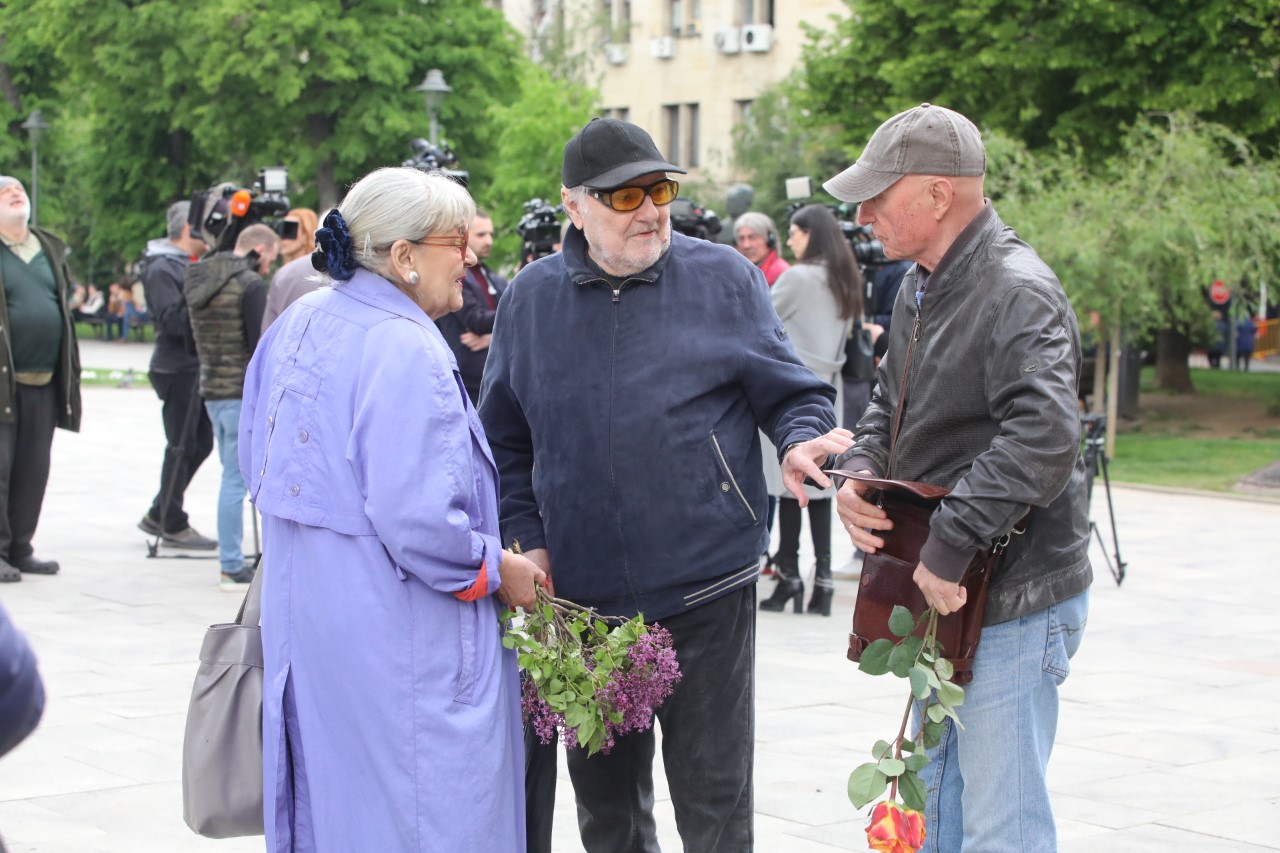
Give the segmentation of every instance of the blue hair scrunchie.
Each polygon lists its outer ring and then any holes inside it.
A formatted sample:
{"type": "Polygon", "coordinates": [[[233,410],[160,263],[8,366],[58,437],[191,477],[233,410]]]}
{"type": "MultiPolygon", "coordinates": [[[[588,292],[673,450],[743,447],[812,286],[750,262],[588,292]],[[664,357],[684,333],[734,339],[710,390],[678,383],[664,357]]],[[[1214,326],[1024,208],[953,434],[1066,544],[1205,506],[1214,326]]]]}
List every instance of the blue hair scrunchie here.
{"type": "Polygon", "coordinates": [[[344,281],[351,279],[358,266],[354,254],[352,241],[348,227],[340,212],[335,208],[326,215],[323,226],[316,231],[315,238],[319,247],[313,252],[311,259],[312,265],[317,271],[326,272],[334,280],[344,281]]]}

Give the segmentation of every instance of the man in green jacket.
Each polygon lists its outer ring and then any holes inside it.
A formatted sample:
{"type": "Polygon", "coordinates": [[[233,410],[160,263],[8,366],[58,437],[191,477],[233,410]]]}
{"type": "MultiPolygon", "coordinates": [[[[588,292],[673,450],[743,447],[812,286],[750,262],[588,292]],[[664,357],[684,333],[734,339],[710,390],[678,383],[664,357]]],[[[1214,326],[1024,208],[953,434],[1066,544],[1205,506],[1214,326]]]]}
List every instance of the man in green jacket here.
{"type": "Polygon", "coordinates": [[[0,309],[0,582],[20,582],[23,573],[51,575],[59,572],[59,563],[35,558],[32,543],[48,481],[53,434],[56,426],[78,432],[81,414],[79,350],[68,303],[70,283],[65,243],[42,229],[29,226],[30,201],[20,180],[0,175],[0,309]]]}

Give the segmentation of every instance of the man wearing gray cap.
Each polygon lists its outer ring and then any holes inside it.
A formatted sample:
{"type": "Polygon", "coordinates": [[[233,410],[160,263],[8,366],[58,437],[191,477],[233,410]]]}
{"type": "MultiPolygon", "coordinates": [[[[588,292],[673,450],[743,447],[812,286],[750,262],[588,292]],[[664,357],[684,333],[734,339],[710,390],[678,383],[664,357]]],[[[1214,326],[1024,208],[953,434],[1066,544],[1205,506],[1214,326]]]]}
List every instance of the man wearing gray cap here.
{"type": "Polygon", "coordinates": [[[64,242],[41,228],[29,226],[30,201],[20,180],[0,175],[0,423],[0,582],[19,582],[24,574],[52,575],[60,571],[57,561],[36,559],[32,545],[49,477],[52,442],[55,428],[79,431],[81,412],[79,350],[68,304],[70,281],[64,242]]]}
{"type": "MultiPolygon", "coordinates": [[[[983,194],[985,150],[978,130],[964,115],[926,103],[889,119],[875,132],[858,161],[824,185],[835,198],[859,204],[858,223],[871,225],[888,257],[914,260],[896,299],[889,343],[871,404],[856,431],[854,447],[841,456],[841,467],[897,479],[922,481],[952,489],[935,513],[913,577],[928,604],[944,615],[966,606],[966,591],[958,583],[972,556],[1006,534],[1030,511],[1026,533],[1013,537],[991,581],[982,633],[960,717],[963,730],[946,721],[940,744],[929,751],[926,850],[972,853],[1015,850],[1031,853],[1056,850],[1056,835],[1044,775],[1055,737],[1059,687],[1082,637],[1091,580],[1077,392],[1081,355],[1076,318],[1056,275],[998,216],[983,194]]],[[[882,509],[864,499],[865,490],[850,480],[838,492],[838,509],[855,545],[872,554],[885,544],[880,534],[894,526],[882,509]]]]}
{"type": "MultiPolygon", "coordinates": [[[[671,232],[669,209],[679,187],[666,173],[684,171],[664,159],[645,130],[628,122],[597,118],[565,144],[561,196],[570,221],[562,251],[522,268],[500,301],[481,393],[480,413],[501,477],[502,533],[508,543],[516,539],[555,585],[556,594],[612,616],[642,616],[670,630],[683,678],[658,712],[668,784],[684,849],[708,853],[750,850],[753,844],[754,628],[758,558],[765,546],[765,496],[758,428],[780,448],[784,481],[804,506],[804,477],[829,485],[817,464],[850,446],[849,432],[834,429],[834,390],[801,364],[778,319],[759,268],[731,248],[671,232]]],[[[652,772],[655,738],[652,730],[620,736],[608,755],[568,749],[568,764],[576,795],[582,841],[588,851],[657,851],[652,772]]]]}

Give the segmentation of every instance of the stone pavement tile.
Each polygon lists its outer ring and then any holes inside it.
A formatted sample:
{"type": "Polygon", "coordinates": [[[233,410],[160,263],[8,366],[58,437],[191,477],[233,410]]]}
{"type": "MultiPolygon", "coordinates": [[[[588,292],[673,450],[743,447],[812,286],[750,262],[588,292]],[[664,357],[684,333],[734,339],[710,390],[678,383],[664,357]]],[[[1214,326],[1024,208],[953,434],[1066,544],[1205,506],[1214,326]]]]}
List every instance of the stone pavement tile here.
{"type": "Polygon", "coordinates": [[[1155,722],[1139,735],[1120,733],[1074,742],[1079,746],[1114,755],[1166,762],[1172,766],[1185,766],[1226,758],[1241,760],[1251,760],[1261,751],[1280,749],[1280,737],[1242,730],[1235,727],[1215,724],[1188,726],[1178,719],[1167,716],[1155,722]]]}
{"type": "MultiPolygon", "coordinates": [[[[1252,800],[1234,801],[1225,809],[1223,801],[1205,805],[1209,807],[1200,812],[1167,819],[1161,822],[1165,825],[1261,847],[1280,848],[1280,799],[1252,800]]],[[[1274,762],[1270,765],[1273,772],[1277,766],[1274,762]]]]}
{"type": "MultiPolygon", "coordinates": [[[[1192,765],[1172,768],[1169,772],[1174,775],[1219,782],[1225,788],[1236,790],[1252,799],[1280,799],[1280,752],[1280,751],[1261,751],[1243,758],[1239,757],[1202,762],[1192,765]]],[[[1280,823],[1276,823],[1276,831],[1280,842],[1280,823]]]]}
{"type": "Polygon", "coordinates": [[[1100,798],[1065,795],[1053,789],[1051,798],[1055,819],[1059,824],[1065,821],[1070,821],[1080,825],[1117,830],[1157,822],[1166,817],[1163,813],[1122,805],[1100,798]]]}
{"type": "MultiPolygon", "coordinates": [[[[1108,778],[1060,787],[1057,792],[1082,799],[1111,803],[1119,807],[1138,809],[1168,818],[1195,813],[1214,807],[1220,807],[1228,796],[1228,791],[1217,781],[1158,771],[1108,778]]],[[[1235,797],[1239,792],[1232,790],[1229,795],[1235,797]]]]}
{"type": "Polygon", "coordinates": [[[67,843],[69,849],[83,850],[90,849],[93,842],[109,842],[109,836],[100,829],[69,821],[66,816],[41,806],[38,800],[14,800],[0,803],[0,826],[9,852],[25,849],[23,845],[25,841],[37,840],[30,849],[44,851],[67,843]]]}
{"type": "Polygon", "coordinates": [[[1128,757],[1119,757],[1102,754],[1095,750],[1060,741],[1054,746],[1047,773],[1048,787],[1055,797],[1058,791],[1103,779],[1129,775],[1136,772],[1173,771],[1177,769],[1164,762],[1134,760],[1128,757]]]}
{"type": "Polygon", "coordinates": [[[1104,836],[1090,836],[1066,839],[1059,846],[1059,853],[1097,853],[1101,850],[1118,853],[1258,853],[1262,851],[1280,849],[1274,846],[1257,846],[1202,833],[1192,832],[1154,824],[1149,824],[1108,833],[1104,836]]]}
{"type": "Polygon", "coordinates": [[[859,816],[853,819],[834,822],[816,826],[796,825],[765,816],[757,819],[757,850],[766,853],[770,851],[805,853],[821,853],[835,850],[846,851],[864,851],[868,849],[865,832],[869,817],[859,816]],[[785,828],[776,835],[773,831],[775,824],[785,828]]]}
{"type": "Polygon", "coordinates": [[[4,773],[0,775],[0,801],[24,799],[29,800],[48,796],[122,787],[132,784],[132,779],[97,768],[79,759],[78,750],[33,736],[4,758],[4,773]]]}

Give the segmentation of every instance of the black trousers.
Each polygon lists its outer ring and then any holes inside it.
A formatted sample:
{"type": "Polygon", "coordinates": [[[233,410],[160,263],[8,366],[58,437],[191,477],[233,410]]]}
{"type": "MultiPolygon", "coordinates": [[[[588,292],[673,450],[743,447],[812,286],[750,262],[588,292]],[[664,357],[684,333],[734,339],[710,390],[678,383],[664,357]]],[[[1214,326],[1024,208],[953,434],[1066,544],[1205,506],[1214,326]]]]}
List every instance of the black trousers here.
{"type": "MultiPolygon", "coordinates": [[[[683,679],[656,714],[663,733],[663,758],[677,825],[685,850],[694,853],[742,853],[753,848],[754,664],[756,596],[754,583],[688,612],[658,621],[671,633],[683,679]]],[[[585,749],[567,749],[568,768],[575,791],[581,837],[586,853],[654,853],[659,850],[653,808],[654,798],[652,764],[655,753],[655,733],[651,730],[619,738],[611,752],[588,757],[585,749]]]]}
{"type": "Polygon", "coordinates": [[[152,371],[149,375],[152,386],[162,402],[162,418],[167,442],[161,471],[160,488],[147,514],[159,522],[166,533],[177,533],[189,526],[189,519],[183,508],[185,491],[202,462],[210,455],[214,445],[212,426],[198,391],[199,377],[197,372],[159,373],[152,371]]]}
{"type": "MultiPolygon", "coordinates": [[[[779,499],[779,546],[775,557],[781,563],[796,567],[798,563],[803,510],[796,499],[785,497],[779,499]]],[[[811,499],[808,504],[811,538],[816,558],[829,560],[831,553],[831,517],[832,499],[811,499]]]]}
{"type": "Polygon", "coordinates": [[[0,423],[0,557],[12,561],[33,555],[32,539],[37,526],[49,477],[52,441],[57,421],[57,401],[55,385],[51,382],[43,386],[17,385],[13,406],[14,423],[0,423]]]}
{"type": "Polygon", "coordinates": [[[557,783],[558,741],[543,745],[532,727],[526,725],[524,731],[525,765],[526,849],[526,853],[551,853],[554,805],[557,783]]]}

